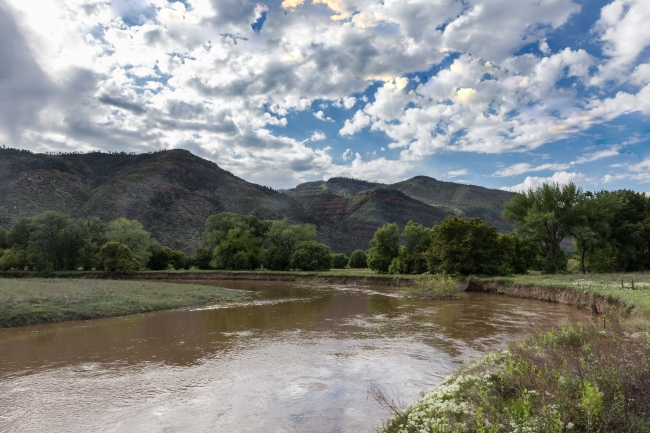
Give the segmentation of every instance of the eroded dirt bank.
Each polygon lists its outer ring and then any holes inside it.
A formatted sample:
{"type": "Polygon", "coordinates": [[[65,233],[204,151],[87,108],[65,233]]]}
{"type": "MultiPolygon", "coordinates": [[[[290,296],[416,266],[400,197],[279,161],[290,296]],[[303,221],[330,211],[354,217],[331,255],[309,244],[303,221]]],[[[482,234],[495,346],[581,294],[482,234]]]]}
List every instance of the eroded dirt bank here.
{"type": "Polygon", "coordinates": [[[602,313],[611,308],[619,309],[623,308],[629,311],[634,307],[624,305],[621,301],[613,298],[591,293],[583,292],[578,289],[572,289],[514,284],[510,285],[497,281],[470,281],[465,291],[474,292],[489,293],[521,298],[533,299],[559,303],[573,306],[584,309],[589,309],[595,313],[602,313]]]}

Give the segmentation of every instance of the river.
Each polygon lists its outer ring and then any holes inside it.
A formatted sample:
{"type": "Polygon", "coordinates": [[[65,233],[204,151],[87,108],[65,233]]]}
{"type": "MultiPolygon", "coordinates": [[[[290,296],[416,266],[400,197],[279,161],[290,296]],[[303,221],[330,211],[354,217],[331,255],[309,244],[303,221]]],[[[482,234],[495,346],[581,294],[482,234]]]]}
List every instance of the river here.
{"type": "Polygon", "coordinates": [[[421,392],[433,387],[462,364],[535,329],[581,313],[573,308],[557,304],[492,295],[461,293],[456,299],[441,301],[418,301],[398,298],[394,288],[380,287],[241,281],[220,281],[213,284],[251,292],[248,300],[201,308],[177,310],[106,319],[0,330],[0,432],[373,432],[388,413],[367,394],[373,384],[405,404],[416,400],[421,392]]]}

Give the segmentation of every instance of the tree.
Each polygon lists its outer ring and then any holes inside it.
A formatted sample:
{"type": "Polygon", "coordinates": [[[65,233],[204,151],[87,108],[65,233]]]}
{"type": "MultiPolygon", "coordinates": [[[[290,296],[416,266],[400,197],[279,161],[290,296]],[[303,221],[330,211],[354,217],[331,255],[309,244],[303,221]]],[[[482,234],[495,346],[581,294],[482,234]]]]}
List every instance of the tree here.
{"type": "Polygon", "coordinates": [[[610,227],[611,220],[619,202],[610,195],[601,195],[600,198],[589,192],[581,196],[576,204],[576,221],[571,234],[573,238],[573,242],[580,261],[580,268],[582,273],[586,274],[587,270],[586,261],[588,253],[603,248],[606,244],[611,232],[610,227]]]}
{"type": "Polygon", "coordinates": [[[150,234],[144,228],[140,222],[136,220],[129,220],[125,218],[119,218],[108,223],[108,228],[106,235],[107,240],[111,242],[117,242],[127,246],[136,260],[141,263],[147,263],[150,256],[148,249],[150,242],[150,234]]]}
{"type": "Polygon", "coordinates": [[[323,271],[331,269],[332,265],[332,256],[329,247],[326,246],[315,241],[304,241],[299,244],[291,257],[291,268],[306,271],[323,271]]]}
{"type": "Polygon", "coordinates": [[[312,224],[290,224],[287,219],[268,221],[268,231],[266,234],[268,241],[271,245],[266,252],[265,267],[272,270],[285,270],[289,268],[291,255],[294,253],[298,245],[302,242],[316,239],[316,226],[312,224]]]}
{"type": "Polygon", "coordinates": [[[203,247],[197,248],[197,250],[191,261],[194,266],[201,270],[207,270],[212,269],[210,263],[212,260],[212,251],[203,247]]]}
{"type": "Polygon", "coordinates": [[[150,256],[146,267],[152,270],[164,270],[168,269],[173,257],[173,251],[169,248],[161,245],[157,243],[151,243],[148,249],[150,256]]]}
{"type": "Polygon", "coordinates": [[[85,270],[90,270],[98,267],[97,259],[97,255],[101,247],[106,241],[107,226],[96,217],[93,217],[87,220],[80,219],[73,225],[72,230],[77,232],[78,236],[81,240],[78,248],[77,261],[77,265],[81,267],[85,270]]]}
{"type": "Polygon", "coordinates": [[[235,228],[238,228],[250,230],[250,235],[258,238],[263,239],[268,228],[268,224],[260,220],[256,217],[252,215],[242,215],[230,212],[222,212],[222,213],[211,215],[206,221],[203,236],[204,243],[210,250],[214,250],[228,235],[229,231],[235,228]]]}
{"type": "MultiPolygon", "coordinates": [[[[65,252],[66,243],[69,233],[65,233],[71,222],[69,217],[62,213],[54,211],[46,211],[33,219],[34,230],[30,234],[28,245],[28,258],[38,269],[58,270],[74,268],[76,257],[71,258],[72,263],[66,263],[65,256],[65,252]]],[[[76,249],[74,245],[72,249],[76,249]]]]}
{"type": "Polygon", "coordinates": [[[253,228],[236,227],[229,230],[227,234],[214,249],[210,265],[215,268],[220,269],[231,269],[235,270],[246,269],[256,269],[260,267],[263,255],[263,238],[259,237],[253,228]]]}
{"type": "MultiPolygon", "coordinates": [[[[427,271],[427,262],[425,254],[431,243],[431,230],[420,224],[410,221],[406,225],[401,237],[404,241],[404,247],[401,253],[400,258],[401,266],[403,273],[420,274],[427,271]]],[[[398,268],[396,263],[396,269],[398,268]]]]}
{"type": "Polygon", "coordinates": [[[386,224],[377,230],[373,238],[370,242],[371,246],[367,259],[367,264],[369,268],[375,271],[383,273],[387,273],[393,259],[399,256],[399,231],[396,223],[386,224]]]}
{"type": "Polygon", "coordinates": [[[172,250],[172,253],[170,263],[174,268],[175,270],[186,269],[190,270],[191,262],[183,251],[172,250]]]}
{"type": "Polygon", "coordinates": [[[351,255],[348,264],[350,268],[357,268],[355,269],[367,268],[367,256],[366,252],[360,249],[356,249],[351,255]]]}
{"type": "Polygon", "coordinates": [[[131,249],[126,245],[116,242],[108,242],[102,246],[99,252],[99,261],[103,270],[114,272],[122,272],[127,273],[132,272],[140,268],[141,264],[134,258],[133,258],[131,249]]]}
{"type": "Polygon", "coordinates": [[[31,234],[37,229],[31,217],[22,217],[11,229],[7,235],[7,243],[9,248],[15,249],[26,250],[28,246],[31,234]]]}
{"type": "Polygon", "coordinates": [[[341,254],[333,254],[332,257],[332,267],[335,269],[344,269],[347,265],[349,261],[349,258],[343,253],[339,253],[341,254]]]}
{"type": "Polygon", "coordinates": [[[576,206],[582,195],[582,190],[572,183],[563,186],[545,183],[535,190],[531,189],[525,193],[517,193],[505,206],[503,216],[507,219],[516,222],[515,229],[518,234],[540,245],[546,256],[545,271],[549,273],[556,273],[566,268],[566,255],[560,245],[563,240],[572,233],[578,222],[577,217],[576,206]]]}

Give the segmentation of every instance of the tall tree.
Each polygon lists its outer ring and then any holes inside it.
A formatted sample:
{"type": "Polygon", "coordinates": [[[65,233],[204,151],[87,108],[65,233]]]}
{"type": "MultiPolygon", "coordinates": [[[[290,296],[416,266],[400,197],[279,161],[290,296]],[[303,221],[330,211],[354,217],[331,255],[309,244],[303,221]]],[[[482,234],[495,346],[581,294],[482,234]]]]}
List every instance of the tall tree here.
{"type": "Polygon", "coordinates": [[[268,221],[268,231],[266,234],[268,241],[271,245],[266,254],[265,267],[272,270],[284,270],[289,268],[291,255],[293,254],[300,243],[307,241],[314,240],[316,236],[316,226],[312,224],[290,224],[287,219],[268,221]]]}
{"type": "Polygon", "coordinates": [[[215,247],[210,265],[215,268],[220,269],[230,269],[234,270],[249,269],[256,269],[260,267],[262,260],[263,251],[262,246],[263,242],[263,238],[258,236],[254,228],[236,227],[229,230],[224,239],[215,247]]]}
{"type": "Polygon", "coordinates": [[[383,273],[388,272],[390,266],[392,261],[399,256],[400,249],[399,240],[399,231],[396,223],[386,224],[377,230],[373,238],[370,242],[371,248],[368,254],[367,260],[367,264],[370,269],[383,273]]]}
{"type": "Polygon", "coordinates": [[[402,262],[406,273],[422,273],[427,271],[427,262],[425,254],[431,243],[431,230],[421,225],[410,220],[405,227],[402,236],[404,243],[402,262]]]}
{"type": "Polygon", "coordinates": [[[135,220],[129,220],[125,218],[119,218],[108,223],[108,229],[106,233],[106,237],[108,241],[120,243],[127,246],[136,260],[142,265],[147,263],[151,253],[147,250],[151,241],[149,232],[147,232],[139,221],[135,220]]]}
{"type": "Polygon", "coordinates": [[[516,223],[515,229],[518,234],[539,244],[546,256],[545,271],[549,273],[555,273],[562,270],[566,267],[566,256],[560,245],[564,239],[572,234],[574,228],[578,223],[576,207],[582,195],[582,190],[572,183],[567,185],[545,184],[535,190],[531,189],[524,193],[517,193],[505,206],[503,214],[505,218],[516,223]]]}

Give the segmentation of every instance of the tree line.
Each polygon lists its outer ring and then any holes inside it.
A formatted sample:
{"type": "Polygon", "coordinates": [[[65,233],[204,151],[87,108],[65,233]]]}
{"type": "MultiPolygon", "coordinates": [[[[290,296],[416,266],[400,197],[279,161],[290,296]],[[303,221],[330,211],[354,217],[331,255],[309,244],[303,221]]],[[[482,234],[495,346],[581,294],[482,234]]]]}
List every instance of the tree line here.
{"type": "Polygon", "coordinates": [[[441,223],[429,228],[410,221],[400,235],[397,224],[386,224],[375,232],[368,255],[368,267],[378,272],[399,273],[425,273],[502,275],[536,270],[551,273],[566,272],[572,260],[580,272],[637,272],[650,270],[650,196],[629,190],[590,192],[584,192],[574,184],[565,185],[549,184],[516,195],[505,206],[503,217],[515,223],[513,234],[502,234],[478,218],[465,219],[450,215],[441,223]]]}
{"type": "Polygon", "coordinates": [[[119,218],[105,223],[96,217],[88,219],[74,219],[65,214],[54,211],[47,211],[35,217],[23,217],[8,231],[0,227],[0,270],[37,270],[42,271],[85,270],[130,271],[147,268],[152,270],[189,268],[191,262],[183,252],[173,250],[157,243],[138,221],[119,218]]]}
{"type": "Polygon", "coordinates": [[[0,227],[0,269],[58,270],[91,269],[117,271],[177,269],[195,267],[203,269],[252,270],[258,269],[320,271],[335,268],[368,268],[381,273],[404,274],[437,273],[460,275],[494,275],[522,273],[532,270],[554,273],[567,271],[571,261],[580,272],[634,272],[650,270],[650,197],[630,190],[585,192],[574,185],[544,184],[539,188],[515,195],[505,206],[503,216],[515,224],[513,233],[503,234],[479,218],[465,219],[452,215],[430,228],[410,221],[400,234],[397,224],[386,224],[377,230],[367,250],[356,250],[350,255],[332,253],[329,247],[316,241],[317,228],[312,224],[293,224],[286,220],[261,220],[255,216],[224,212],[210,216],[206,221],[202,245],[192,257],[158,244],[138,221],[119,218],[106,223],[96,218],[74,220],[61,212],[48,211],[32,218],[21,218],[8,232],[0,227]]]}

